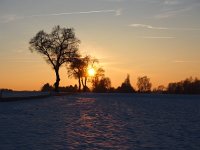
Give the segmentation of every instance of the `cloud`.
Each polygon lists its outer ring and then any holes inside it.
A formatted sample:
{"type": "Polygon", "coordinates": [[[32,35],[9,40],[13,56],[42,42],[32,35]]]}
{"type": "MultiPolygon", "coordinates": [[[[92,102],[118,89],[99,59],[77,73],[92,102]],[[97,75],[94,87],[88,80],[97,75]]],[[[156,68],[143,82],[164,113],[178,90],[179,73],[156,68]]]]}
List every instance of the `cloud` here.
{"type": "Polygon", "coordinates": [[[141,28],[153,29],[160,30],[166,30],[169,28],[161,27],[155,27],[150,25],[142,24],[131,24],[129,25],[130,27],[141,28]]]}
{"type": "Polygon", "coordinates": [[[21,16],[21,17],[14,14],[9,14],[11,15],[6,15],[1,17],[1,19],[0,23],[7,23],[17,20],[19,20],[25,18],[21,16]]]}
{"type": "Polygon", "coordinates": [[[140,38],[151,39],[175,39],[176,37],[162,36],[145,36],[140,38]]]}
{"type": "Polygon", "coordinates": [[[181,2],[178,0],[136,0],[134,1],[141,2],[149,3],[158,4],[171,5],[179,4],[181,2]]]}
{"type": "Polygon", "coordinates": [[[116,16],[120,16],[122,14],[122,10],[121,9],[117,9],[119,10],[116,10],[116,16]]]}
{"type": "Polygon", "coordinates": [[[186,8],[185,8],[174,10],[167,11],[162,13],[155,16],[156,19],[161,19],[173,17],[184,12],[186,12],[192,9],[192,7],[188,7],[186,8]]]}
{"type": "Polygon", "coordinates": [[[199,61],[186,60],[173,60],[172,63],[199,63],[199,61]]]}
{"type": "Polygon", "coordinates": [[[150,29],[159,30],[173,30],[188,31],[200,31],[200,28],[188,27],[189,28],[179,27],[173,27],[175,28],[171,27],[173,28],[163,27],[156,27],[151,25],[141,24],[132,24],[128,25],[131,27],[138,28],[150,29]]]}
{"type": "MultiPolygon", "coordinates": [[[[198,0],[165,0],[164,2],[162,1],[164,6],[161,13],[158,14],[154,16],[154,18],[159,19],[163,19],[167,18],[174,17],[183,13],[194,10],[195,8],[199,9],[200,3],[200,1],[198,0]]],[[[156,0],[159,2],[159,1],[161,2],[160,0],[156,0]]]]}
{"type": "Polygon", "coordinates": [[[57,13],[41,14],[32,15],[28,16],[24,16],[10,15],[6,15],[2,17],[1,18],[1,23],[7,23],[18,20],[23,19],[33,18],[38,17],[42,17],[55,16],[70,15],[76,15],[87,14],[102,13],[112,13],[116,15],[117,16],[121,15],[121,9],[116,10],[114,9],[111,9],[107,10],[99,10],[85,11],[69,12],[57,13]]]}
{"type": "Polygon", "coordinates": [[[59,13],[45,14],[41,14],[37,15],[27,16],[28,17],[39,17],[54,16],[69,15],[83,14],[87,14],[100,13],[116,13],[116,10],[110,9],[112,10],[99,10],[87,11],[73,12],[69,12],[59,13]]]}
{"type": "Polygon", "coordinates": [[[179,4],[179,2],[175,0],[165,0],[164,3],[164,4],[169,5],[174,5],[179,4]]]}
{"type": "Polygon", "coordinates": [[[171,30],[175,30],[188,31],[200,31],[200,28],[194,28],[188,27],[190,28],[185,28],[179,27],[181,28],[168,28],[171,30]]]}

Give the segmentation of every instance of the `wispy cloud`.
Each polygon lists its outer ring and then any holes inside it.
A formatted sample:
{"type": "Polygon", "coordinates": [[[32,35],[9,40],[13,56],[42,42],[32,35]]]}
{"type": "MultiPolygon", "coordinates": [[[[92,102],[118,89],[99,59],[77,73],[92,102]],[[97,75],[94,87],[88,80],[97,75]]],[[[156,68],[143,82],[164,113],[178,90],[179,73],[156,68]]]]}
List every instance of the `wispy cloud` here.
{"type": "Polygon", "coordinates": [[[15,15],[8,15],[1,17],[1,23],[6,23],[18,20],[31,18],[40,17],[56,16],[69,15],[76,15],[87,14],[102,13],[112,13],[117,16],[121,15],[121,9],[116,9],[118,10],[112,9],[108,9],[110,10],[100,10],[84,11],[70,12],[56,13],[42,14],[38,14],[26,16],[18,16],[14,14],[15,15]]]}
{"type": "Polygon", "coordinates": [[[143,24],[131,24],[129,25],[130,27],[141,28],[153,29],[160,30],[166,30],[169,28],[161,27],[157,27],[149,25],[143,24]]]}
{"type": "Polygon", "coordinates": [[[164,36],[143,36],[145,37],[141,37],[139,38],[150,39],[175,39],[177,37],[164,36]]]}
{"type": "Polygon", "coordinates": [[[116,16],[120,16],[122,13],[122,9],[117,9],[119,10],[116,10],[115,14],[116,12],[116,16]]]}
{"type": "Polygon", "coordinates": [[[167,27],[158,27],[150,25],[145,24],[141,24],[135,23],[137,24],[132,24],[128,25],[129,27],[140,28],[148,29],[161,30],[174,30],[189,31],[200,31],[200,28],[190,27],[184,27],[186,28],[182,27],[169,27],[171,28],[167,27]]]}
{"type": "Polygon", "coordinates": [[[200,63],[200,61],[186,60],[173,60],[172,63],[200,63]]]}
{"type": "Polygon", "coordinates": [[[157,2],[161,3],[161,1],[164,6],[162,12],[161,12],[158,14],[154,16],[154,18],[159,19],[164,19],[174,17],[178,15],[180,15],[186,12],[194,10],[196,8],[198,8],[199,10],[200,2],[199,0],[164,0],[164,2],[160,0],[157,0],[157,2]]]}
{"type": "Polygon", "coordinates": [[[163,3],[166,5],[176,5],[180,3],[179,0],[165,0],[163,3]]]}
{"type": "Polygon", "coordinates": [[[157,19],[161,19],[173,17],[184,12],[186,12],[192,9],[192,7],[188,7],[186,8],[179,9],[175,10],[172,10],[166,11],[157,15],[155,15],[156,20],[157,19]]]}
{"type": "MultiPolygon", "coordinates": [[[[149,3],[158,4],[171,5],[175,5],[180,3],[180,0],[136,0],[134,1],[141,2],[149,3]]],[[[182,0],[182,1],[183,1],[184,0],[182,0]]]]}
{"type": "Polygon", "coordinates": [[[115,13],[118,11],[113,9],[112,9],[110,10],[100,10],[86,11],[75,12],[71,12],[57,13],[45,14],[41,14],[37,15],[27,16],[28,17],[39,17],[54,16],[69,15],[84,14],[100,13],[115,13]]]}
{"type": "Polygon", "coordinates": [[[190,28],[185,28],[179,27],[181,28],[168,28],[171,30],[176,30],[189,31],[200,31],[200,28],[196,28],[188,27],[190,28]]]}
{"type": "Polygon", "coordinates": [[[16,14],[9,14],[11,15],[6,15],[1,17],[1,19],[0,23],[7,23],[17,20],[23,19],[25,17],[14,15],[16,14]]]}

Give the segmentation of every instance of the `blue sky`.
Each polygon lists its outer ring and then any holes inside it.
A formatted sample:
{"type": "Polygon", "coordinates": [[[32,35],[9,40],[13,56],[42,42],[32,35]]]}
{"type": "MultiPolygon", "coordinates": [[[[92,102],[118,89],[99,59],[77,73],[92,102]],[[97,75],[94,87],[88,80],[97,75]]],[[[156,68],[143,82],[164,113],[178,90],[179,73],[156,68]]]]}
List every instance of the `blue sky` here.
{"type": "MultiPolygon", "coordinates": [[[[198,67],[200,63],[199,59],[200,55],[200,16],[200,0],[0,0],[0,68],[2,72],[0,76],[1,87],[20,89],[39,89],[41,85],[47,82],[53,83],[55,78],[53,72],[40,55],[30,52],[28,42],[39,30],[44,30],[49,33],[54,25],[60,25],[63,27],[71,27],[75,28],[76,35],[81,41],[80,50],[83,55],[89,54],[100,59],[100,65],[104,67],[106,71],[106,75],[110,77],[114,86],[119,86],[129,72],[134,86],[138,76],[148,75],[155,86],[162,84],[166,85],[168,82],[180,80],[190,76],[195,76],[200,77],[200,72],[198,67]]],[[[61,72],[62,85],[77,83],[77,82],[67,78],[65,66],[61,72]]]]}

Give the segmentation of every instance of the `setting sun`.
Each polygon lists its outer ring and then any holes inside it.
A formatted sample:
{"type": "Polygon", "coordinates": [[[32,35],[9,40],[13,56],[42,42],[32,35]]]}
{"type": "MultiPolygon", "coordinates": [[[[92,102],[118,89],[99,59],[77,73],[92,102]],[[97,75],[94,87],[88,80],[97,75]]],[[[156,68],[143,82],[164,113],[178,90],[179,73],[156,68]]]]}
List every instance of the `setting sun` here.
{"type": "Polygon", "coordinates": [[[89,76],[94,76],[95,75],[95,71],[94,68],[89,68],[88,71],[89,76]]]}

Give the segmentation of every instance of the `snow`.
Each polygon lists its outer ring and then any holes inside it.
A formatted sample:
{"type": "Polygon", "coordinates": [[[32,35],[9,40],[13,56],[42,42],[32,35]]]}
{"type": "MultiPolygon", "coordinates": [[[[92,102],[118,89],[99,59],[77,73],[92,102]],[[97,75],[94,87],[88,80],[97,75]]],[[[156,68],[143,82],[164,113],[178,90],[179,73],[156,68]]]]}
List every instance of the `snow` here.
{"type": "Polygon", "coordinates": [[[87,94],[80,94],[64,96],[58,96],[50,97],[38,100],[34,99],[27,101],[19,101],[7,103],[0,103],[0,149],[86,149],[130,149],[143,150],[147,149],[158,150],[200,150],[200,141],[200,96],[174,95],[128,94],[87,94]]]}
{"type": "Polygon", "coordinates": [[[3,99],[4,98],[8,98],[21,97],[26,97],[39,96],[43,96],[51,94],[49,92],[45,92],[31,91],[2,91],[1,95],[3,99]]]}

